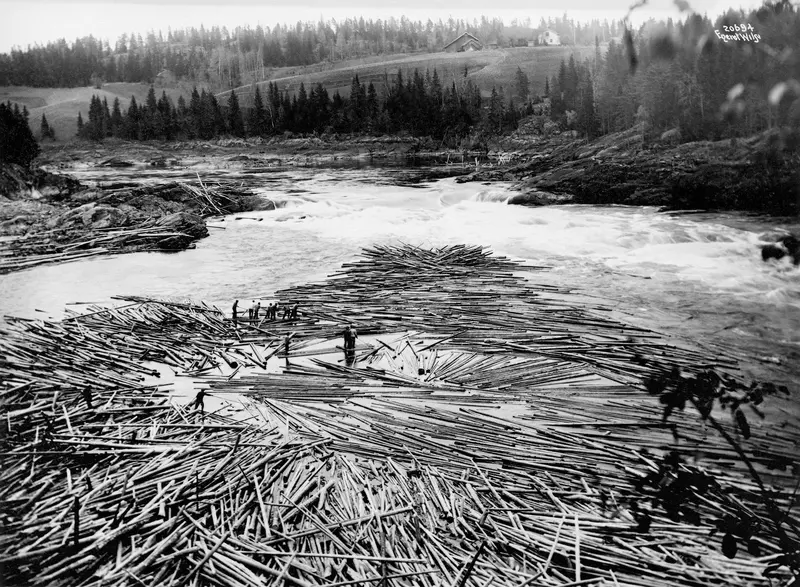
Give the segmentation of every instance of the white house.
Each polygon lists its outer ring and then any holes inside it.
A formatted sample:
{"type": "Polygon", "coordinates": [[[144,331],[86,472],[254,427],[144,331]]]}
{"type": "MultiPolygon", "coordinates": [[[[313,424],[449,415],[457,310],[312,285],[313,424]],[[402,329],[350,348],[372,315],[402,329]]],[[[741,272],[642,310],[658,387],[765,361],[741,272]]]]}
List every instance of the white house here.
{"type": "Polygon", "coordinates": [[[539,34],[538,39],[539,45],[560,45],[561,43],[558,33],[550,29],[546,29],[546,30],[539,34]]]}

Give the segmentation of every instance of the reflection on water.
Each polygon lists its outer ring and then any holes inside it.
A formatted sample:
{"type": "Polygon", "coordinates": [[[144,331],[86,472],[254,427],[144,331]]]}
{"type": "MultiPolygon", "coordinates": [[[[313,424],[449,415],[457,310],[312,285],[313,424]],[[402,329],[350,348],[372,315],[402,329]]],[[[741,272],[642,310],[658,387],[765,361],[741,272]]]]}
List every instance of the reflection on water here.
{"type": "MultiPolygon", "coordinates": [[[[358,169],[282,169],[261,173],[221,170],[219,174],[238,173],[240,179],[276,204],[275,210],[242,214],[210,222],[211,237],[198,242],[196,249],[173,254],[145,253],[93,259],[37,268],[0,277],[0,314],[31,317],[60,316],[69,302],[108,302],[114,294],[188,297],[206,300],[228,310],[233,300],[271,299],[275,291],[294,284],[320,280],[371,244],[403,242],[427,247],[461,243],[488,245],[497,253],[553,267],[551,271],[532,275],[532,279],[580,289],[583,293],[606,298],[624,320],[692,339],[717,343],[781,378],[795,378],[800,339],[800,271],[786,262],[763,264],[759,253],[760,235],[774,227],[770,222],[732,215],[673,216],[648,208],[574,206],[531,208],[505,205],[511,193],[509,184],[457,184],[452,178],[419,183],[422,172],[367,167],[358,169]],[[753,358],[780,360],[781,366],[753,358]]],[[[166,178],[170,171],[158,170],[155,177],[166,178]]],[[[107,170],[93,178],[111,177],[107,170]]]]}

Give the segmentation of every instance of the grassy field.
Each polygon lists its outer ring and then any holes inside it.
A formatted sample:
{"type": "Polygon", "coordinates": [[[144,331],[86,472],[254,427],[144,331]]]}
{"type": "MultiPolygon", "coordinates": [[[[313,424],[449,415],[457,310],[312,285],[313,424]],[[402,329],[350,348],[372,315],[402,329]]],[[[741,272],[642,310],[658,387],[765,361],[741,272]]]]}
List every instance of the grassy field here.
{"type": "MultiPolygon", "coordinates": [[[[476,82],[485,96],[490,96],[492,86],[502,86],[509,90],[513,87],[515,72],[519,66],[528,76],[531,82],[531,91],[536,94],[543,93],[546,78],[556,74],[562,59],[567,61],[572,54],[577,61],[594,56],[594,47],[582,47],[559,46],[555,47],[526,47],[459,53],[400,54],[341,62],[324,66],[319,64],[305,68],[285,68],[273,71],[269,81],[277,83],[280,89],[292,92],[297,91],[301,82],[308,88],[321,82],[331,95],[337,89],[343,97],[348,97],[352,78],[357,74],[362,83],[373,82],[380,93],[384,90],[385,74],[389,74],[390,81],[400,69],[405,74],[417,69],[421,72],[436,69],[443,84],[462,78],[466,66],[468,77],[476,82]]],[[[248,104],[252,85],[248,84],[236,89],[244,106],[248,104]]]]}
{"type": "MultiPolygon", "coordinates": [[[[82,113],[84,120],[88,120],[88,110],[92,95],[99,95],[101,100],[106,98],[111,109],[115,98],[119,98],[123,112],[127,109],[132,95],[141,104],[145,102],[150,86],[146,84],[120,83],[106,84],[99,90],[92,86],[77,88],[56,88],[0,87],[0,101],[5,102],[9,101],[27,107],[30,113],[29,121],[35,136],[39,138],[41,116],[44,112],[49,124],[55,129],[57,142],[61,143],[73,140],[76,134],[78,112],[82,113]]],[[[188,91],[180,89],[166,89],[167,95],[175,101],[183,93],[188,100],[188,91]]],[[[159,98],[163,89],[156,87],[156,94],[159,98]]]]}
{"type": "MultiPolygon", "coordinates": [[[[281,90],[296,92],[302,82],[308,88],[321,82],[332,95],[337,89],[343,97],[348,97],[352,78],[357,74],[362,83],[373,82],[381,94],[385,89],[385,73],[392,80],[399,69],[405,74],[412,74],[415,68],[421,72],[436,69],[444,85],[462,78],[466,66],[469,78],[476,82],[485,96],[489,96],[493,86],[502,86],[512,91],[515,73],[518,66],[530,77],[532,94],[542,94],[546,78],[557,74],[561,60],[568,60],[572,54],[577,61],[594,56],[594,47],[525,47],[464,53],[404,54],[371,57],[334,63],[318,64],[306,67],[283,68],[272,71],[270,81],[276,82],[281,90]]],[[[108,100],[110,108],[115,98],[119,98],[124,112],[132,95],[140,104],[145,101],[149,88],[149,84],[108,83],[99,90],[93,87],[63,88],[0,87],[0,101],[11,101],[28,107],[32,129],[38,139],[41,115],[45,113],[49,123],[55,130],[58,143],[69,142],[75,138],[78,111],[87,119],[90,100],[94,93],[108,100]]],[[[167,94],[175,102],[182,93],[187,99],[192,88],[188,83],[181,87],[166,89],[167,94]]],[[[249,105],[252,85],[248,84],[236,89],[243,107],[249,105]]],[[[219,95],[222,100],[226,100],[226,91],[219,95]]],[[[157,97],[161,95],[162,88],[156,88],[157,97]]]]}

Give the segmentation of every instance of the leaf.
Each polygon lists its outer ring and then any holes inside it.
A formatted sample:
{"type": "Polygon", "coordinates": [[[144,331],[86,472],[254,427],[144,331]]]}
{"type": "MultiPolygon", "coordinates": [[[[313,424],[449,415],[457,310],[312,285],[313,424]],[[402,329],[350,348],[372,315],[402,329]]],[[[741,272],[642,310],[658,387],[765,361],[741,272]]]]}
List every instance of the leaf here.
{"type": "Polygon", "coordinates": [[[732,102],[741,97],[744,91],[744,84],[738,83],[729,89],[727,96],[728,101],[732,102]]]}
{"type": "Polygon", "coordinates": [[[770,105],[777,107],[779,105],[788,89],[788,85],[784,82],[779,82],[770,90],[768,98],[770,105]]]}
{"type": "Polygon", "coordinates": [[[707,54],[711,52],[714,47],[713,38],[708,34],[703,34],[699,39],[697,43],[696,50],[698,54],[707,54]]]}
{"type": "Polygon", "coordinates": [[[738,407],[735,413],[736,422],[741,432],[745,439],[750,439],[750,427],[746,417],[743,411],[738,407]]]}

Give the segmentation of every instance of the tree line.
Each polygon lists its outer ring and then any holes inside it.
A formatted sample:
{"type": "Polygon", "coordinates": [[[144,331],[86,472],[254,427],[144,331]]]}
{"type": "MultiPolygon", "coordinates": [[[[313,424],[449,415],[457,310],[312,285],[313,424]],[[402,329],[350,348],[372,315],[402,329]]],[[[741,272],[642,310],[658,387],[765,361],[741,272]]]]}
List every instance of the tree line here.
{"type": "Polygon", "coordinates": [[[459,83],[442,84],[435,69],[422,75],[417,69],[405,79],[402,71],[384,81],[385,92],[378,92],[373,82],[362,84],[357,76],[352,79],[349,96],[344,98],[337,90],[331,96],[321,83],[307,91],[303,83],[294,95],[280,91],[276,83],[268,82],[263,93],[256,83],[247,97],[248,107],[243,108],[236,91],[229,92],[222,102],[211,92],[194,88],[188,102],[181,95],[174,105],[164,91],[159,99],[151,86],[145,102],[140,106],[133,96],[124,113],[118,97],[109,108],[106,98],[92,97],[87,120],[79,113],[77,124],[79,137],[95,140],[111,137],[133,140],[211,139],[226,135],[236,137],[263,137],[281,135],[287,132],[303,134],[313,133],[404,134],[427,136],[454,144],[477,129],[492,134],[515,128],[521,113],[512,96],[506,99],[504,89],[494,89],[485,109],[477,85],[465,78],[459,83]]]}
{"type": "MultiPolygon", "coordinates": [[[[407,133],[455,141],[475,132],[493,134],[514,128],[520,116],[534,112],[558,125],[589,138],[634,128],[640,129],[644,142],[667,137],[674,141],[707,140],[746,136],[774,127],[800,127],[800,84],[791,81],[799,69],[800,13],[786,0],[781,0],[749,13],[731,11],[712,22],[708,17],[692,14],[682,22],[651,22],[636,34],[627,34],[622,42],[612,41],[604,53],[597,37],[594,56],[578,63],[572,56],[546,83],[542,96],[531,96],[528,74],[519,67],[509,96],[502,87],[493,89],[491,98],[482,101],[478,87],[466,76],[458,83],[442,84],[436,71],[386,77],[379,92],[372,82],[365,84],[354,78],[347,98],[336,92],[331,96],[321,84],[308,89],[303,85],[294,95],[279,90],[276,84],[252,85],[250,92],[230,92],[225,104],[219,105],[213,93],[193,91],[189,105],[181,98],[174,107],[164,93],[157,101],[153,91],[142,109],[134,104],[123,118],[116,105],[99,134],[139,139],[183,137],[207,139],[225,134],[259,136],[293,133],[407,133]],[[721,42],[713,32],[735,23],[751,23],[761,37],[763,48],[748,42],[721,42]],[[239,106],[238,97],[246,95],[244,108],[239,106]],[[235,125],[229,114],[234,111],[235,125]]],[[[93,120],[100,120],[98,99],[93,120]]]]}
{"type": "MultiPolygon", "coordinates": [[[[156,33],[123,35],[114,43],[89,36],[70,43],[63,39],[0,55],[0,85],[25,85],[39,87],[74,87],[108,82],[153,83],[160,72],[167,70],[178,80],[186,80],[216,88],[230,88],[265,79],[271,68],[299,66],[384,54],[439,51],[456,36],[466,31],[487,42],[496,42],[502,46],[514,45],[534,36],[534,25],[529,21],[507,28],[500,19],[482,17],[471,22],[461,19],[414,21],[402,17],[375,20],[360,18],[301,23],[271,27],[238,27],[231,31],[224,27],[178,29],[156,33]]],[[[597,36],[604,41],[621,33],[621,23],[595,20],[585,24],[577,23],[565,14],[560,18],[541,19],[536,30],[550,28],[559,32],[565,44],[591,44],[597,36]]]]}

